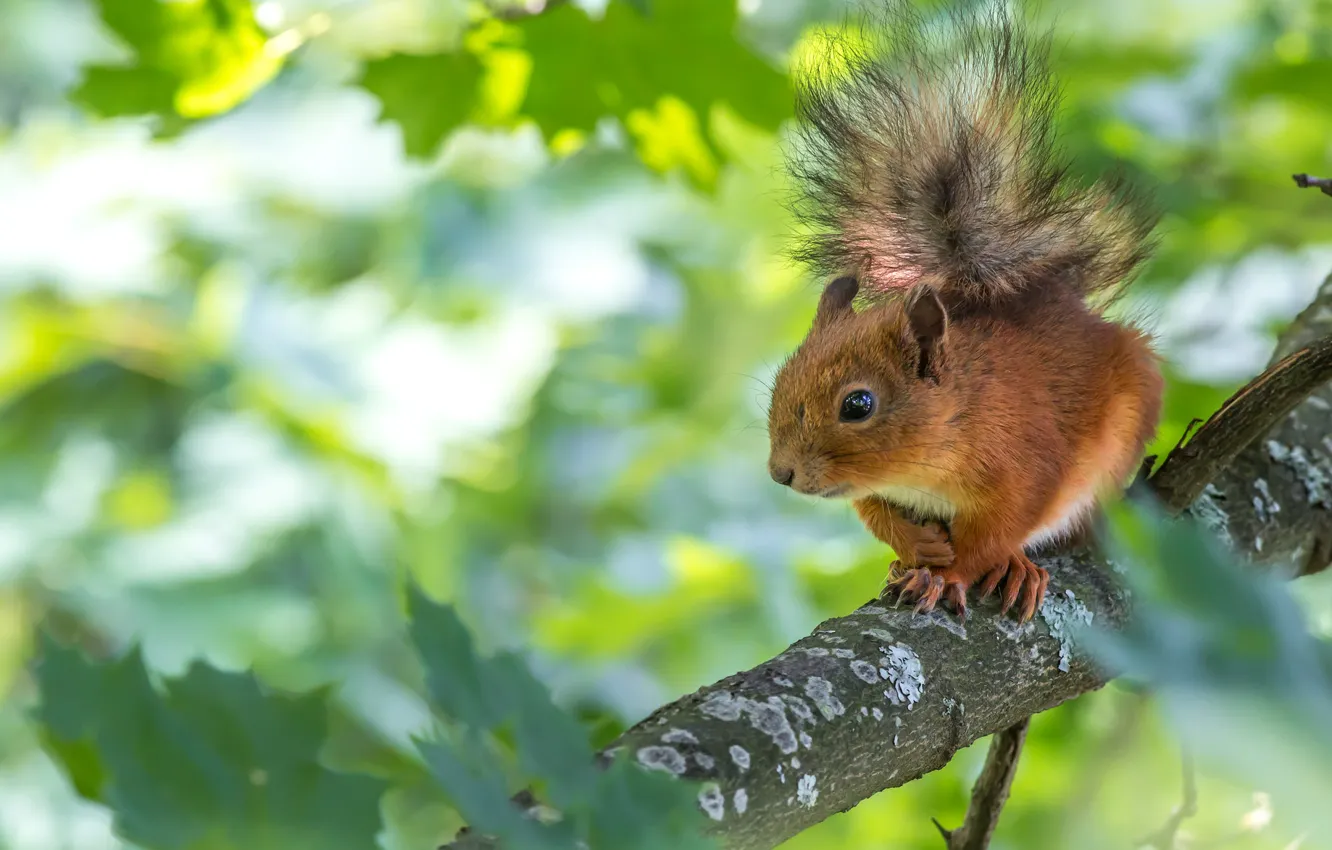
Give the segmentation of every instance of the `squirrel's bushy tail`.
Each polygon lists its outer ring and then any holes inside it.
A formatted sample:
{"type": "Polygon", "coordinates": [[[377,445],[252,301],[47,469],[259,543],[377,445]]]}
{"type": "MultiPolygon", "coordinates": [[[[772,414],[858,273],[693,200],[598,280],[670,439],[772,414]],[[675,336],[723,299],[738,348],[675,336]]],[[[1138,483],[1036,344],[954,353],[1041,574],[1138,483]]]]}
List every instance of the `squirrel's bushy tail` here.
{"type": "Polygon", "coordinates": [[[1151,251],[1155,212],[1116,177],[1089,183],[1075,180],[1056,145],[1054,121],[1060,95],[1048,68],[1049,37],[1033,38],[1003,12],[957,11],[945,15],[942,22],[925,20],[903,0],[889,0],[889,10],[867,14],[860,26],[826,38],[820,60],[796,73],[798,129],[789,165],[797,186],[796,213],[809,230],[794,254],[822,274],[858,273],[862,291],[872,297],[893,294],[927,281],[960,304],[989,305],[1037,288],[1058,288],[1085,298],[1114,295],[1151,251]]]}

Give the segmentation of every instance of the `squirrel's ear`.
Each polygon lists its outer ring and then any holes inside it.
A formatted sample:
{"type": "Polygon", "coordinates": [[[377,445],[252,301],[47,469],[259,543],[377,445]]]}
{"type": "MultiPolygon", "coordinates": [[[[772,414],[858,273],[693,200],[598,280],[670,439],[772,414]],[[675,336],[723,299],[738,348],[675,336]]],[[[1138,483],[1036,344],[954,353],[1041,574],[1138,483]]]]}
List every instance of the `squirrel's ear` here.
{"type": "Polygon", "coordinates": [[[823,326],[851,310],[853,301],[859,289],[857,278],[850,276],[844,276],[833,280],[826,286],[819,303],[814,322],[815,327],[823,326]]]}
{"type": "Polygon", "coordinates": [[[945,307],[932,287],[924,286],[912,294],[906,309],[911,343],[917,348],[917,378],[938,384],[943,368],[946,350],[946,340],[949,321],[945,307]]]}

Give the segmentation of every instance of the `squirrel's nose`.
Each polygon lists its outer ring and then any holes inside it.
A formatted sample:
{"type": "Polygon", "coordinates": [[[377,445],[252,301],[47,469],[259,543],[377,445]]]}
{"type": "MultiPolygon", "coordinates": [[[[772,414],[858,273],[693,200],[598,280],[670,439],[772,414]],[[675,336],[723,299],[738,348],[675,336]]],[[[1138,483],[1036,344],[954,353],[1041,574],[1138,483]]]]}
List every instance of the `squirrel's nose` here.
{"type": "Polygon", "coordinates": [[[790,486],[794,479],[794,470],[790,468],[772,468],[770,471],[771,476],[776,483],[786,486],[790,486]]]}

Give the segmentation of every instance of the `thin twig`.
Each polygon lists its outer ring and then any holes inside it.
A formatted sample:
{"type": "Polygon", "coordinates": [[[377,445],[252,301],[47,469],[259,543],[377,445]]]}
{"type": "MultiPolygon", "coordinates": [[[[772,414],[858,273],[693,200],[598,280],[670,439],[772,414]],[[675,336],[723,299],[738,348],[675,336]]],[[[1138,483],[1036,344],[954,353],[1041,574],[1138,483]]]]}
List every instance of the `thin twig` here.
{"type": "Polygon", "coordinates": [[[973,788],[971,801],[962,826],[954,830],[946,830],[937,820],[932,820],[946,841],[948,850],[984,850],[988,847],[1009,794],[1030,723],[1029,716],[994,736],[984,767],[973,788]]]}
{"type": "Polygon", "coordinates": [[[1198,417],[1193,417],[1190,421],[1179,439],[1175,447],[1177,449],[1185,444],[1196,428],[1205,421],[1198,417]]]}
{"type": "Polygon", "coordinates": [[[1244,449],[1267,432],[1317,389],[1332,378],[1332,337],[1315,342],[1285,358],[1251,381],[1236,393],[1196,431],[1191,439],[1171,452],[1150,481],[1168,510],[1177,513],[1189,507],[1201,494],[1206,486],[1244,449]]]}
{"type": "Polygon", "coordinates": [[[1308,174],[1302,173],[1292,175],[1295,182],[1298,187],[1303,188],[1315,187],[1320,189],[1323,193],[1332,196],[1332,178],[1322,178],[1314,177],[1308,174]]]}
{"type": "Polygon", "coordinates": [[[1197,804],[1196,769],[1191,754],[1186,750],[1182,755],[1183,798],[1181,804],[1175,809],[1162,827],[1154,833],[1139,842],[1139,846],[1154,848],[1158,850],[1174,850],[1178,832],[1184,821],[1197,814],[1197,804]]]}

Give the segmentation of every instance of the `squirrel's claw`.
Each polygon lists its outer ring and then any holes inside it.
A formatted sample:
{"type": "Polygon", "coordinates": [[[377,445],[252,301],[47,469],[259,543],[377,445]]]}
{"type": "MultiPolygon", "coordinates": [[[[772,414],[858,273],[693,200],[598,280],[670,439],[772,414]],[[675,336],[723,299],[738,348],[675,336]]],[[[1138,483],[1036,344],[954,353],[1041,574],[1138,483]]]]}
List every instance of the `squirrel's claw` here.
{"type": "Polygon", "coordinates": [[[1023,622],[1032,619],[1043,603],[1050,578],[1048,572],[1044,568],[1036,567],[1037,574],[1037,583],[1034,590],[1029,591],[1026,603],[1023,608],[1023,622]]]}
{"type": "Polygon", "coordinates": [[[1024,572],[1021,568],[1015,569],[1014,565],[1010,562],[1008,579],[1005,583],[1005,587],[1000,610],[1000,615],[1006,615],[1017,601],[1026,585],[1024,572]]]}
{"type": "Polygon", "coordinates": [[[987,573],[979,589],[979,598],[983,600],[989,597],[1008,573],[1008,566],[1006,564],[993,569],[987,573]]]}
{"type": "Polygon", "coordinates": [[[935,607],[943,593],[945,584],[942,575],[933,575],[929,580],[926,591],[920,597],[914,609],[915,613],[919,614],[930,613],[935,607]]]}
{"type": "Polygon", "coordinates": [[[1035,564],[1022,551],[1012,555],[1006,563],[996,567],[987,574],[980,588],[981,599],[986,598],[997,589],[1000,582],[1005,582],[1000,614],[1006,614],[1021,598],[1022,604],[1019,610],[1018,622],[1026,622],[1032,618],[1043,602],[1049,581],[1049,572],[1035,564]]]}
{"type": "Polygon", "coordinates": [[[899,575],[894,575],[900,566],[900,561],[895,563],[880,598],[895,596],[894,607],[900,607],[902,603],[915,601],[914,612],[920,614],[928,614],[936,608],[941,599],[964,620],[967,612],[966,599],[967,585],[949,576],[946,571],[934,572],[926,568],[908,568],[899,575]]]}
{"type": "MultiPolygon", "coordinates": [[[[923,596],[929,589],[932,577],[931,573],[928,569],[918,568],[909,568],[895,577],[890,578],[881,594],[881,599],[890,595],[896,595],[895,607],[899,607],[903,601],[908,601],[912,598],[923,596]]],[[[900,562],[895,562],[889,574],[894,575],[900,566],[900,562]]]]}
{"type": "Polygon", "coordinates": [[[963,585],[956,583],[951,583],[946,585],[944,593],[944,598],[945,602],[951,605],[961,621],[965,621],[967,616],[966,589],[963,585]]]}

